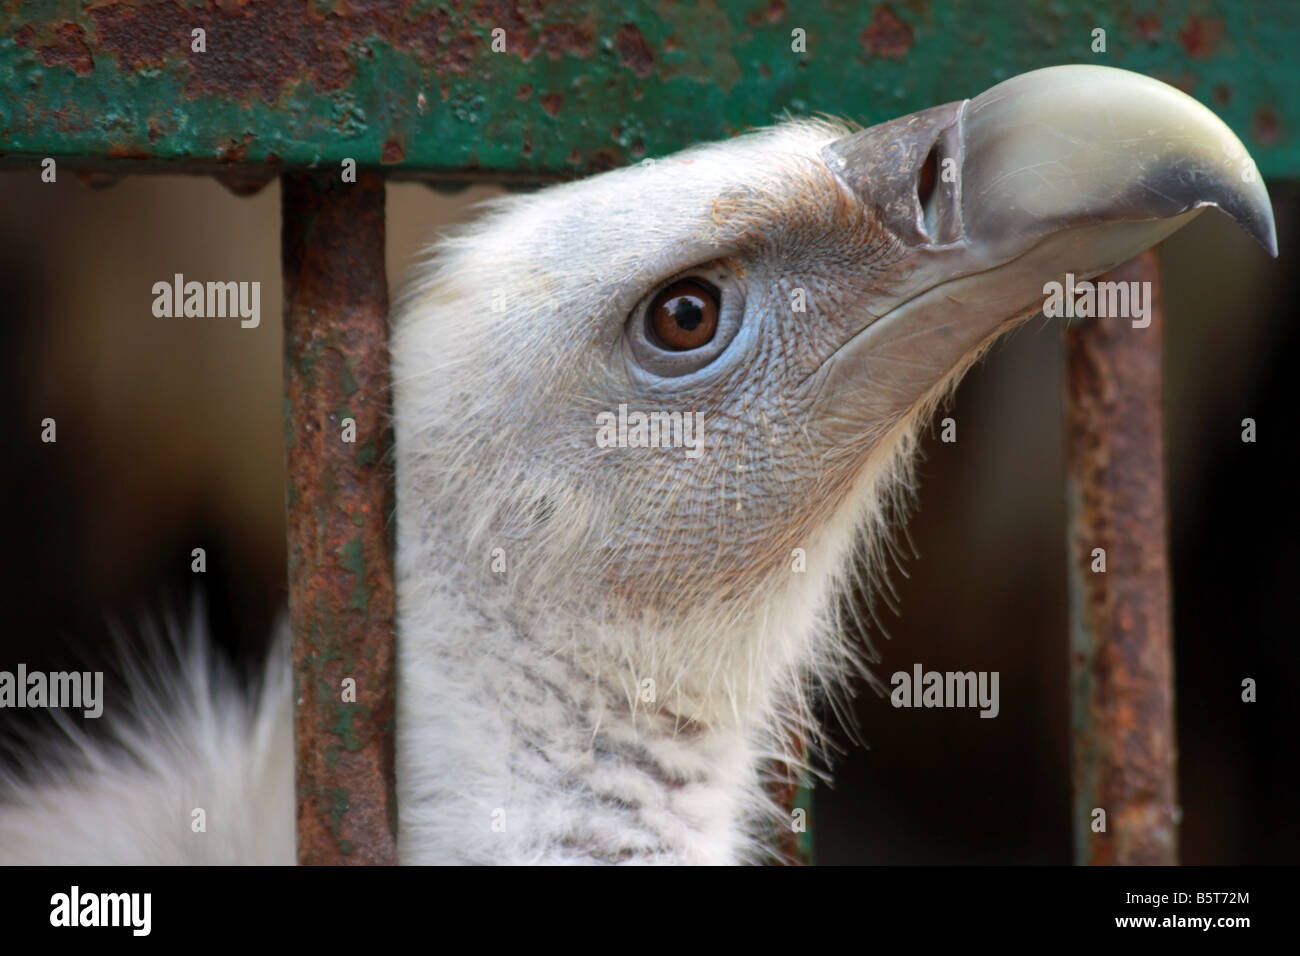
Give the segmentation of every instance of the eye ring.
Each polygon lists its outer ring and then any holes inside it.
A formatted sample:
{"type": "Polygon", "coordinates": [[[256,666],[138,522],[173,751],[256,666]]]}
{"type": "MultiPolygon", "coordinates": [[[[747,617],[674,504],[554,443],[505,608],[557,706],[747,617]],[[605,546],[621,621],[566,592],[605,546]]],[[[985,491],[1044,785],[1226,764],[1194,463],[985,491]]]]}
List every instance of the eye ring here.
{"type": "Polygon", "coordinates": [[[660,291],[651,302],[646,313],[647,337],[665,351],[674,352],[692,351],[709,344],[717,333],[721,308],[721,296],[716,287],[702,279],[692,277],[679,280],[660,291]]]}
{"type": "Polygon", "coordinates": [[[651,286],[627,314],[623,343],[628,360],[642,373],[656,379],[669,379],[693,374],[716,364],[720,357],[734,352],[732,344],[741,333],[745,315],[746,289],[733,266],[713,261],[682,271],[651,286]],[[656,331],[654,319],[658,307],[680,297],[683,292],[697,298],[698,318],[691,309],[683,313],[681,322],[677,321],[678,305],[666,314],[687,338],[677,337],[678,328],[656,331]]]}

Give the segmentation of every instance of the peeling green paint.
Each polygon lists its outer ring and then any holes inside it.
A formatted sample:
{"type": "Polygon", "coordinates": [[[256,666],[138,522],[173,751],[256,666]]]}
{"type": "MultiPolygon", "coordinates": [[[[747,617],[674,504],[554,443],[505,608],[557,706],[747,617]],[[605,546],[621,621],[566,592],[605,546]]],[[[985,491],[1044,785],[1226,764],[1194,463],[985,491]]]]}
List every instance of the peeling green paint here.
{"type": "Polygon", "coordinates": [[[324,346],[322,342],[318,341],[310,341],[299,357],[299,367],[302,374],[309,375],[313,372],[318,361],[322,353],[324,346]]]}
{"type": "Polygon", "coordinates": [[[359,387],[354,374],[354,368],[356,360],[354,356],[346,356],[340,374],[340,381],[345,395],[349,396],[355,393],[359,387]]]}
{"type": "Polygon", "coordinates": [[[337,838],[342,817],[350,808],[349,794],[345,788],[337,787],[331,787],[329,791],[332,826],[335,837],[337,838]]]}
{"type": "Polygon", "coordinates": [[[328,18],[287,0],[217,4],[56,4],[27,0],[0,10],[0,80],[10,95],[0,107],[0,148],[7,162],[35,163],[39,158],[114,157],[120,165],[256,163],[277,169],[335,167],[347,156],[363,167],[451,181],[460,175],[562,177],[623,164],[768,123],[781,114],[829,113],[868,124],[979,92],[1015,73],[1059,63],[1085,62],[1133,69],[1172,82],[1214,109],[1240,135],[1266,176],[1300,175],[1300,58],[1300,5],[1226,0],[1150,0],[1082,5],[1034,2],[1011,11],[987,0],[857,4],[839,0],[809,7],[762,0],[699,0],[695,3],[611,4],[598,9],[576,0],[538,4],[453,4],[331,5],[328,18]],[[166,31],[132,37],[122,26],[132,14],[207,24],[210,37],[235,30],[249,46],[243,70],[224,70],[166,31]],[[491,51],[491,30],[506,29],[506,52],[491,51]],[[1107,30],[1106,53],[1091,50],[1094,28],[1107,30]],[[78,32],[75,43],[62,42],[54,31],[65,23],[78,32]],[[794,29],[806,31],[806,52],[791,49],[794,29]],[[284,25],[280,31],[248,32],[254,22],[284,25]]]}
{"type": "Polygon", "coordinates": [[[340,564],[354,574],[356,579],[349,608],[360,611],[363,615],[367,614],[372,589],[367,580],[366,563],[363,544],[360,537],[354,536],[342,547],[340,554],[340,564]]]}
{"type": "Polygon", "coordinates": [[[336,709],[336,720],[331,730],[341,738],[341,747],[351,752],[359,751],[362,746],[362,740],[356,734],[354,723],[359,712],[363,721],[369,716],[369,709],[362,704],[343,702],[340,698],[339,705],[336,709]]]}

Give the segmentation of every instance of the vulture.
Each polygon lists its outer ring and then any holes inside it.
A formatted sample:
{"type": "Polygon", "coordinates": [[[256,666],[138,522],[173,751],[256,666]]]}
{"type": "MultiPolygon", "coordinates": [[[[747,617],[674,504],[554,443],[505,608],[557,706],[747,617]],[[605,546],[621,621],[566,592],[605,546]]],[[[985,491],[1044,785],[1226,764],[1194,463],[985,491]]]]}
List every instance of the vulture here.
{"type": "MultiPolygon", "coordinates": [[[[489,204],[475,221],[441,238],[395,301],[391,324],[395,440],[398,696],[396,755],[399,859],[405,863],[746,863],[766,860],[779,810],[767,795],[763,768],[789,758],[793,736],[817,739],[811,703],[862,668],[843,621],[845,588],[875,572],[908,495],[920,428],[990,342],[1042,308],[1049,283],[1093,277],[1157,243],[1214,205],[1275,255],[1270,199],[1243,144],[1207,107],[1157,80],[1113,68],[1065,65],[1016,76],[979,95],[861,130],[830,120],[792,120],[714,144],[489,204]]],[[[294,862],[296,856],[288,655],[272,654],[261,689],[245,691],[190,639],[174,671],[134,677],[131,719],[118,721],[108,742],[93,741],[65,720],[65,742],[41,751],[41,765],[0,781],[0,860],[49,863],[294,862]],[[191,838],[190,807],[205,808],[208,839],[191,838]]]]}

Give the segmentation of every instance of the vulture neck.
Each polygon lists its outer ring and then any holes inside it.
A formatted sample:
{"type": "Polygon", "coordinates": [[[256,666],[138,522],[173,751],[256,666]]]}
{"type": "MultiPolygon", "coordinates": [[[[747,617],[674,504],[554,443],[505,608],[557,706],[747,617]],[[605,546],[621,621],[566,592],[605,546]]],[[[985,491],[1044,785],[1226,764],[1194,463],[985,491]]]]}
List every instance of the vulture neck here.
{"type": "Polygon", "coordinates": [[[769,851],[775,811],[760,778],[774,752],[773,696],[749,699],[729,720],[701,722],[641,700],[642,685],[623,677],[636,668],[591,656],[587,650],[637,638],[570,622],[558,641],[556,623],[515,616],[508,604],[432,547],[398,548],[400,682],[397,757],[400,857],[404,863],[626,863],[721,864],[762,860],[769,851]]]}
{"type": "MultiPolygon", "coordinates": [[[[600,607],[577,613],[572,607],[524,599],[505,576],[485,572],[487,547],[460,526],[449,502],[420,494],[430,484],[398,457],[397,597],[399,664],[397,763],[400,861],[408,863],[612,863],[718,864],[768,861],[788,816],[768,796],[768,775],[801,762],[789,753],[796,736],[816,742],[804,694],[808,677],[830,685],[855,667],[857,658],[838,610],[859,529],[878,523],[883,512],[870,488],[887,469],[872,469],[807,549],[806,569],[753,592],[767,597],[742,612],[713,615],[714,625],[670,630],[640,628],[605,617],[600,607]],[[643,683],[647,674],[659,678],[652,690],[643,683]]],[[[542,594],[564,590],[558,577],[542,594]]],[[[565,575],[581,575],[568,563],[565,575]]]]}

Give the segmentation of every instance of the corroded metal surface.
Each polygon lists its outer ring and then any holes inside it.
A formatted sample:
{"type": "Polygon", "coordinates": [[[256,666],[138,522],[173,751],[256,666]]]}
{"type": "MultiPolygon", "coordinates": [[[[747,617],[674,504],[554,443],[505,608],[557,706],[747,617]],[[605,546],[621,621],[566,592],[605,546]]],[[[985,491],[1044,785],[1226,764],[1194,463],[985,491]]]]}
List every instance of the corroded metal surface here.
{"type": "Polygon", "coordinates": [[[808,747],[803,733],[793,729],[790,733],[789,744],[794,761],[774,760],[768,762],[766,788],[772,801],[782,812],[776,823],[772,844],[777,858],[773,862],[777,865],[809,865],[812,861],[812,836],[811,831],[812,787],[807,772],[801,769],[808,759],[808,747]],[[798,810],[803,810],[800,829],[795,828],[795,815],[798,810]]]}
{"type": "Polygon", "coordinates": [[[387,459],[391,440],[386,329],[387,290],[384,266],[384,185],[378,176],[362,175],[356,184],[341,184],[337,178],[292,173],[282,179],[285,347],[289,609],[294,639],[299,863],[396,863],[393,779],[394,663],[394,597],[390,533],[393,498],[387,459]],[[355,423],[354,441],[348,441],[348,419],[355,423]],[[354,700],[348,700],[348,678],[355,682],[354,700]]]}
{"type": "MultiPolygon", "coordinates": [[[[774,839],[774,847],[778,857],[776,862],[782,865],[800,865],[806,862],[800,855],[800,833],[795,830],[792,824],[793,815],[800,788],[797,778],[792,777],[788,779],[777,779],[768,783],[768,791],[775,803],[783,812],[782,818],[778,821],[774,839]]],[[[780,764],[778,769],[790,771],[784,764],[780,764]]]]}
{"type": "Polygon", "coordinates": [[[715,0],[693,4],[594,4],[572,0],[395,0],[380,3],[333,0],[135,0],[58,3],[20,0],[0,7],[0,162],[30,165],[47,155],[87,169],[216,171],[236,163],[261,176],[355,159],[361,167],[436,179],[555,178],[601,170],[769,123],[782,113],[842,115],[867,125],[977,93],[1018,72],[1066,62],[1124,67],[1170,82],[1213,108],[1242,139],[1265,176],[1300,174],[1300,79],[1300,5],[1287,1],[1143,0],[1111,4],[1032,4],[1009,7],[944,0],[799,5],[779,0],[715,0]]]}
{"type": "Polygon", "coordinates": [[[1073,814],[1076,862],[1088,864],[1171,864],[1177,862],[1176,755],[1164,479],[1162,365],[1162,306],[1156,253],[1148,252],[1103,277],[1108,280],[1148,282],[1153,295],[1150,327],[1135,329],[1129,319],[1078,320],[1066,330],[1067,478],[1070,529],[1071,677],[1074,796],[1073,814]],[[1095,831],[1096,810],[1105,811],[1105,832],[1095,831]],[[1105,572],[1099,571],[1094,549],[1105,549],[1105,572]]]}

